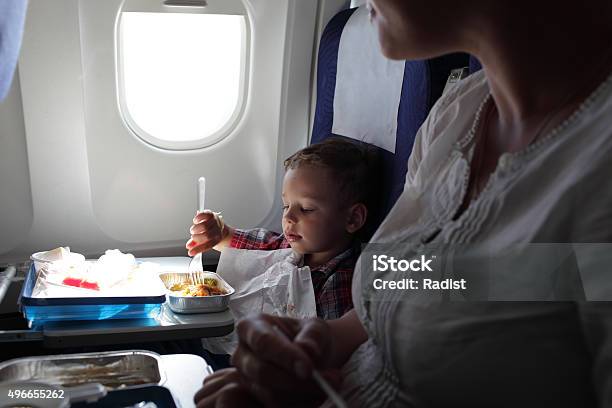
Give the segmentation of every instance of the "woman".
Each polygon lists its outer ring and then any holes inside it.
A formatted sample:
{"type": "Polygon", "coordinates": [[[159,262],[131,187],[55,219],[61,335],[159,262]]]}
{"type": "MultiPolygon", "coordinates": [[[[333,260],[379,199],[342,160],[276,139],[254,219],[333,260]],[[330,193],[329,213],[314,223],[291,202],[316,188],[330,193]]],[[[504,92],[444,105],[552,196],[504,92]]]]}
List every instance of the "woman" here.
{"type": "MultiPolygon", "coordinates": [[[[393,59],[420,59],[463,50],[477,56],[483,65],[484,71],[465,80],[440,99],[420,131],[410,160],[404,193],[371,242],[388,243],[408,256],[432,245],[470,244],[494,252],[513,245],[529,243],[612,242],[612,189],[607,178],[612,169],[612,1],[594,0],[561,7],[557,1],[506,1],[472,0],[459,4],[446,0],[370,0],[372,22],[377,26],[383,54],[393,59]]],[[[324,373],[351,406],[578,407],[612,405],[611,355],[607,336],[612,335],[612,316],[606,306],[560,302],[517,303],[479,302],[415,304],[404,291],[396,291],[375,299],[368,279],[372,278],[358,267],[353,282],[354,311],[335,321],[301,321],[263,316],[238,323],[240,345],[232,360],[236,367],[210,375],[195,398],[199,406],[241,406],[257,402],[272,406],[316,405],[323,398],[310,378],[313,367],[324,373]]],[[[609,278],[598,284],[600,299],[610,300],[609,278]]]]}

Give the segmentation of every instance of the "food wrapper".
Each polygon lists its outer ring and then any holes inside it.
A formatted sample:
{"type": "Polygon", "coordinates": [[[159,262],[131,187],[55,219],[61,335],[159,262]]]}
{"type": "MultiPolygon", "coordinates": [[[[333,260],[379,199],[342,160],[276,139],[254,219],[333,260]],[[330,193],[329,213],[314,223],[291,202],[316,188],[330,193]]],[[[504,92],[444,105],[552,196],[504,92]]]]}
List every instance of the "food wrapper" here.
{"type": "Polygon", "coordinates": [[[76,266],[86,261],[83,255],[77,253],[71,252],[69,247],[59,247],[52,250],[36,253],[31,256],[31,258],[34,263],[36,271],[46,267],[51,263],[61,264],[65,267],[76,266]]]}
{"type": "MultiPolygon", "coordinates": [[[[278,316],[301,318],[316,317],[316,305],[314,295],[314,290],[309,267],[301,266],[303,257],[291,249],[286,249],[271,251],[245,250],[230,248],[225,248],[222,253],[218,267],[216,272],[236,290],[229,301],[229,307],[237,319],[255,313],[266,313],[278,316]]],[[[234,332],[226,337],[203,340],[203,346],[211,352],[232,354],[237,344],[234,332]]]]}
{"type": "Polygon", "coordinates": [[[46,260],[38,266],[36,284],[32,293],[32,297],[43,298],[88,297],[108,297],[145,296],[164,292],[157,276],[160,268],[157,264],[148,262],[138,264],[132,254],[124,254],[117,250],[109,250],[96,261],[86,261],[84,256],[70,252],[63,248],[60,250],[54,250],[43,253],[39,253],[38,257],[46,260]]]}

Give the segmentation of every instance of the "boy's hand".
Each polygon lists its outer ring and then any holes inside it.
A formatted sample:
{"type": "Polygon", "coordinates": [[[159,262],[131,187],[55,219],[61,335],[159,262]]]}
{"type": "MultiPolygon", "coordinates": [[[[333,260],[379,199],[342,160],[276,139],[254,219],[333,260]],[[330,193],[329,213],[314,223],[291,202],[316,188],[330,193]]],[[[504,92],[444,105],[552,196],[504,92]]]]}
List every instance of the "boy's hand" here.
{"type": "Polygon", "coordinates": [[[208,250],[216,246],[225,246],[231,237],[231,228],[223,223],[216,214],[211,211],[207,210],[199,213],[194,217],[192,226],[190,228],[191,238],[187,241],[186,246],[189,256],[193,256],[197,254],[208,250]]]}

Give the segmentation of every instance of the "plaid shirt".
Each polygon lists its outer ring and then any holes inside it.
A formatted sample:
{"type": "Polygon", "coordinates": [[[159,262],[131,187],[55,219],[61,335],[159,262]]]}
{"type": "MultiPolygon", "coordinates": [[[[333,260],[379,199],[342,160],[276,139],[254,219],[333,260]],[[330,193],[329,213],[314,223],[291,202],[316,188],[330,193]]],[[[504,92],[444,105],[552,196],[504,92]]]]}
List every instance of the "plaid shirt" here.
{"type": "MultiPolygon", "coordinates": [[[[318,317],[325,319],[337,319],[353,308],[351,289],[353,271],[359,254],[355,248],[350,248],[322,265],[310,269],[314,290],[317,313],[318,317]]],[[[229,246],[238,249],[271,250],[290,248],[289,242],[285,239],[284,235],[263,229],[256,229],[244,230],[236,229],[229,246]]]]}

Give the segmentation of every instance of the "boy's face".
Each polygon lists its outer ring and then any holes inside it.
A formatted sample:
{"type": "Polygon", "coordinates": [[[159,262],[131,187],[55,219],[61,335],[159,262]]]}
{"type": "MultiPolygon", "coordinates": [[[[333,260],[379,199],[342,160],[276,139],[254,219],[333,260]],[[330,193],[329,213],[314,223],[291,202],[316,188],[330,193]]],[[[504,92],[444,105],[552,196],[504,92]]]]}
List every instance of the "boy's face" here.
{"type": "Polygon", "coordinates": [[[283,231],[292,248],[302,254],[325,254],[329,253],[334,256],[344,250],[351,237],[347,229],[349,214],[349,203],[342,203],[338,183],[329,169],[307,165],[303,165],[297,168],[287,170],[284,177],[282,198],[283,204],[283,217],[282,221],[283,231]]]}

